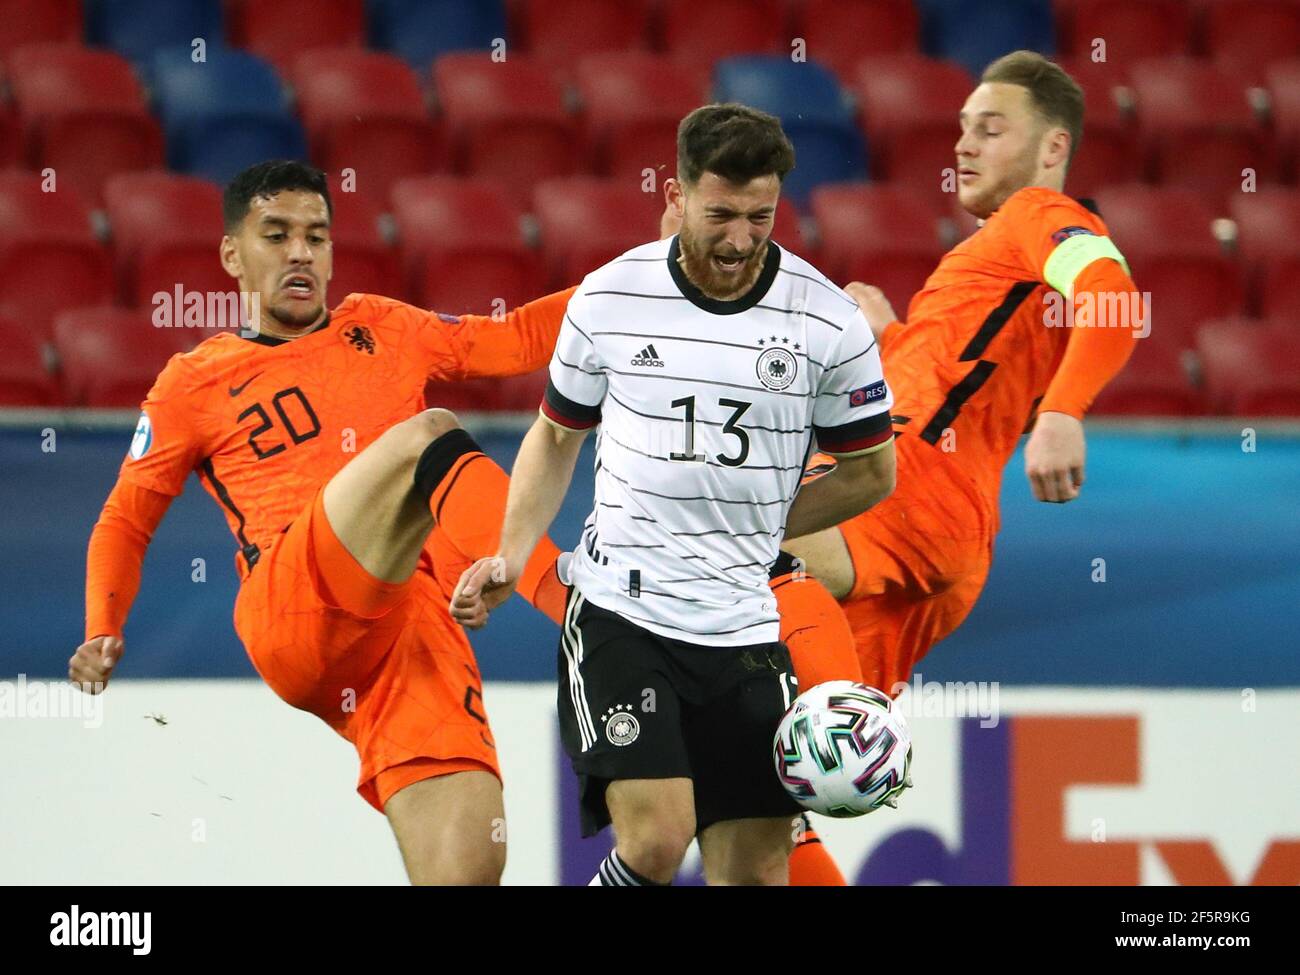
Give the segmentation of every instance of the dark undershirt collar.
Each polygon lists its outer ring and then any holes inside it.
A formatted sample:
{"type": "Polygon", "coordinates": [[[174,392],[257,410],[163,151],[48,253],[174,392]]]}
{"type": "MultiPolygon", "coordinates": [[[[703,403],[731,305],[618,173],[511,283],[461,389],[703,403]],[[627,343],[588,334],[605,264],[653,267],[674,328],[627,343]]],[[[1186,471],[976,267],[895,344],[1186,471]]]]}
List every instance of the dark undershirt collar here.
{"type": "Polygon", "coordinates": [[[331,313],[327,312],[325,318],[316,326],[293,339],[281,338],[267,335],[260,332],[252,336],[240,335],[244,340],[267,346],[276,346],[299,340],[307,336],[326,329],[331,323],[331,313]]]}
{"type": "Polygon", "coordinates": [[[679,237],[675,235],[672,239],[667,258],[668,268],[674,282],[683,295],[695,305],[703,310],[713,314],[726,315],[741,313],[753,307],[766,296],[778,272],[781,258],[781,248],[770,239],[763,269],[752,287],[746,294],[731,300],[720,300],[707,296],[691,282],[678,262],[680,254],[679,237]]]}

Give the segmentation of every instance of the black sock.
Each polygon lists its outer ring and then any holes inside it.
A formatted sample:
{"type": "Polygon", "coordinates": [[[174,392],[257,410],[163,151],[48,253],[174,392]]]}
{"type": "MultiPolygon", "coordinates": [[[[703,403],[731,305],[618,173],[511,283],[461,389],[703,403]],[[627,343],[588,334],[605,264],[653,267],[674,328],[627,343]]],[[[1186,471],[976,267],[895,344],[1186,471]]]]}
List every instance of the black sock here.
{"type": "Polygon", "coordinates": [[[458,428],[443,434],[428,445],[417,461],[414,472],[414,484],[417,492],[428,505],[434,492],[453,467],[458,459],[466,454],[482,450],[466,430],[458,428]]]}

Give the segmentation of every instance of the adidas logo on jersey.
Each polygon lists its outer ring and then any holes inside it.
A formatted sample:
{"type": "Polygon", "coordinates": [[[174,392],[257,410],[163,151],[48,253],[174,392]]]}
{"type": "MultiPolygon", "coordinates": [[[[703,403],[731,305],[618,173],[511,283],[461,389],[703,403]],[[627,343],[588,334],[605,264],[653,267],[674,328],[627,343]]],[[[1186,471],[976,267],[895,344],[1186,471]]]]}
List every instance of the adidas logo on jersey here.
{"type": "Polygon", "coordinates": [[[657,356],[659,355],[651,343],[643,349],[639,354],[630,360],[630,364],[634,366],[657,367],[661,368],[665,366],[664,361],[657,356]]]}

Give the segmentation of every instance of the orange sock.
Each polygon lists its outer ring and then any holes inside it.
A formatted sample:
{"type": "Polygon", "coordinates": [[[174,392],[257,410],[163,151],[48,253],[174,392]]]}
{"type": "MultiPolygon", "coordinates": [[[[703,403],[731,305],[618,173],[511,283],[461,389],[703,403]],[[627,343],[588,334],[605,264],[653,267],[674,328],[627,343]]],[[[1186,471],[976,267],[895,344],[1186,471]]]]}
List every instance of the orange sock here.
{"type": "Polygon", "coordinates": [[[842,608],[825,587],[811,576],[786,573],[771,580],[781,619],[781,639],[789,648],[801,692],[826,681],[840,679],[862,682],[862,672],[851,628],[842,608]]]}
{"type": "Polygon", "coordinates": [[[807,828],[791,853],[789,862],[790,886],[847,886],[847,882],[814,830],[807,828]]]}
{"type": "MultiPolygon", "coordinates": [[[[459,456],[431,493],[430,507],[438,527],[452,544],[471,562],[497,553],[509,486],[509,478],[501,467],[480,451],[474,450],[459,456]]],[[[568,591],[559,580],[554,567],[561,551],[549,537],[543,536],[521,574],[517,591],[523,598],[558,624],[562,618],[568,591]]]]}

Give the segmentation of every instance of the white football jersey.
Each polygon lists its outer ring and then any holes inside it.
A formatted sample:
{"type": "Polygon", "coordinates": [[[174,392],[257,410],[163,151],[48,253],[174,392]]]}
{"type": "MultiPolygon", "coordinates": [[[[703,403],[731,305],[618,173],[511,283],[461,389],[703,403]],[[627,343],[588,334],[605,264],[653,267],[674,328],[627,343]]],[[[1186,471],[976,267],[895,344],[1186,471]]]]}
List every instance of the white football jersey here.
{"type": "Polygon", "coordinates": [[[761,276],[748,294],[730,302],[709,298],[692,285],[678,264],[678,241],[676,237],[637,247],[587,276],[570,300],[551,363],[543,416],[571,430],[600,426],[596,447],[595,504],[571,564],[572,581],[589,601],[662,636],[714,647],[770,643],[779,639],[779,619],[768,579],[812,443],[829,454],[849,455],[879,448],[893,437],[888,413],[892,402],[872,333],[854,301],[811,265],[771,242],[761,276]]]}

